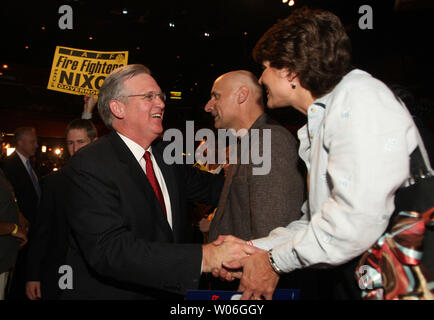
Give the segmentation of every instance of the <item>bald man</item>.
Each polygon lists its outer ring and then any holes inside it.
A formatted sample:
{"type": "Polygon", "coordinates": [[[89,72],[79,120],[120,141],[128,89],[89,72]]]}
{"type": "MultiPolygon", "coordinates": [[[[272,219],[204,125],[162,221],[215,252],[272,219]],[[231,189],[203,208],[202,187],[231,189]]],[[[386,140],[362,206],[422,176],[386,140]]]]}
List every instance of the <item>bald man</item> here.
{"type": "Polygon", "coordinates": [[[300,218],[300,211],[304,196],[304,186],[302,177],[297,168],[297,142],[289,131],[268,117],[264,112],[262,89],[257,79],[251,72],[241,70],[227,73],[219,77],[214,83],[211,93],[211,97],[205,107],[205,111],[210,113],[214,118],[214,126],[218,129],[233,129],[237,132],[245,128],[251,145],[255,143],[252,132],[255,128],[259,133],[258,147],[259,152],[266,151],[265,144],[271,144],[270,169],[267,174],[255,174],[254,168],[257,167],[249,156],[249,163],[240,163],[244,153],[251,153],[251,148],[241,148],[238,144],[238,163],[230,165],[218,205],[217,211],[211,224],[209,234],[209,241],[214,241],[220,235],[234,235],[245,240],[249,240],[268,235],[270,231],[279,226],[283,227],[300,218]],[[271,130],[271,140],[263,139],[265,130],[271,130]]]}

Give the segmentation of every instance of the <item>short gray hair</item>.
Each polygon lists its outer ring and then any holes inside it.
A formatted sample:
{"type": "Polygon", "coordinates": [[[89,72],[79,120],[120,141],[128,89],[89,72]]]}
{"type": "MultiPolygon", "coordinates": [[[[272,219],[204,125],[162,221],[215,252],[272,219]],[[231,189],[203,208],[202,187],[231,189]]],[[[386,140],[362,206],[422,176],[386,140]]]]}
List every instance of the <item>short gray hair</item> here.
{"type": "Polygon", "coordinates": [[[25,135],[29,133],[35,133],[36,135],[36,131],[34,127],[20,127],[16,129],[14,135],[15,140],[17,143],[20,139],[21,141],[25,135]]]}
{"type": "Polygon", "coordinates": [[[111,100],[118,99],[124,101],[122,96],[124,88],[124,81],[133,77],[139,74],[152,74],[149,68],[143,65],[139,64],[130,64],[132,65],[127,65],[114,70],[104,81],[101,87],[99,95],[98,104],[98,111],[103,121],[108,128],[112,129],[113,114],[110,109],[109,104],[111,100]]]}

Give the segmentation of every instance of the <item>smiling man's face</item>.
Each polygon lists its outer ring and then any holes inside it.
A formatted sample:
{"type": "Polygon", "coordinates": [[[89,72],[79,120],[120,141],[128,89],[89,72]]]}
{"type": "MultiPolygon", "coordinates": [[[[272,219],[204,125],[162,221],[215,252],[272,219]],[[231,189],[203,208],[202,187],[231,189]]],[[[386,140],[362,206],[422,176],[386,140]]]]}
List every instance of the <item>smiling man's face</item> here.
{"type": "Polygon", "coordinates": [[[143,73],[126,80],[124,83],[124,88],[125,96],[129,96],[127,102],[125,104],[125,124],[131,130],[143,136],[157,138],[163,131],[163,125],[162,123],[164,114],[165,104],[161,95],[162,93],[160,88],[152,76],[143,73]]]}

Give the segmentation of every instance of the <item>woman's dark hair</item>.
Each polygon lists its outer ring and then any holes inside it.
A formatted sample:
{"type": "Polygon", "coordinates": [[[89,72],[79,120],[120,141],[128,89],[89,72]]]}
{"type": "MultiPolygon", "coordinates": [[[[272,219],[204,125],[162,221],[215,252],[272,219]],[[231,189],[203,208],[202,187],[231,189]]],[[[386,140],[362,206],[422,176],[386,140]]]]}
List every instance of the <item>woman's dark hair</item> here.
{"type": "Polygon", "coordinates": [[[330,12],[318,9],[313,10],[306,7],[294,10],[289,17],[280,21],[273,26],[262,36],[253,49],[253,59],[260,64],[268,61],[271,67],[288,70],[296,73],[302,86],[310,91],[315,98],[320,97],[332,90],[342,78],[350,70],[351,52],[351,42],[338,17],[330,12]]]}

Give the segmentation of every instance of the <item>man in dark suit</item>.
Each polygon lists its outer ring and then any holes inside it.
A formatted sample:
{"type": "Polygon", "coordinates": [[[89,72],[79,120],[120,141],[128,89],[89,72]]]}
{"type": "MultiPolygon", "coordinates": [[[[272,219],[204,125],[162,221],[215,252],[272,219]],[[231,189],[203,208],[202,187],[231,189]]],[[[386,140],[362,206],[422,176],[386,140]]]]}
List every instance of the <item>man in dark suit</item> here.
{"type": "Polygon", "coordinates": [[[32,223],[36,212],[40,195],[40,188],[38,179],[35,171],[30,162],[30,158],[34,156],[38,147],[36,132],[34,128],[30,127],[22,127],[17,129],[15,133],[16,149],[13,153],[2,162],[2,168],[7,178],[13,186],[18,204],[20,210],[29,222],[32,223]]]}
{"type": "Polygon", "coordinates": [[[67,264],[72,268],[73,285],[67,286],[61,297],[67,299],[156,299],[179,298],[189,289],[196,289],[202,272],[209,272],[231,258],[242,246],[244,255],[254,247],[237,243],[224,243],[220,246],[213,245],[187,244],[191,237],[191,220],[185,210],[186,200],[199,200],[213,204],[217,202],[223,182],[219,178],[190,166],[166,164],[163,158],[164,145],[157,139],[163,131],[162,123],[165,110],[164,95],[147,68],[142,65],[129,65],[116,70],[106,78],[100,92],[98,103],[98,110],[106,125],[113,129],[111,133],[76,153],[64,170],[69,180],[68,187],[67,216],[71,231],[70,247],[67,256],[67,264]]]}
{"type": "MultiPolygon", "coordinates": [[[[13,187],[19,209],[27,220],[32,224],[36,213],[41,192],[39,182],[37,175],[30,162],[30,158],[35,155],[38,146],[36,132],[34,128],[30,127],[22,127],[17,129],[15,133],[16,149],[12,154],[3,161],[2,166],[5,175],[13,187]]],[[[25,269],[27,250],[27,245],[19,253],[16,262],[10,292],[7,299],[22,300],[26,299],[25,292],[25,269]]]]}
{"type": "MultiPolygon", "coordinates": [[[[66,255],[68,247],[68,234],[69,230],[66,219],[65,211],[66,193],[65,186],[68,184],[62,169],[45,177],[42,181],[42,195],[35,222],[31,230],[27,259],[27,273],[26,294],[29,299],[34,300],[39,299],[50,300],[54,300],[59,298],[61,292],[58,283],[60,277],[59,272],[59,268],[65,264],[66,255]]],[[[76,119],[69,123],[65,131],[66,139],[66,144],[68,152],[71,157],[80,149],[97,139],[97,131],[94,125],[90,120],[84,119],[76,119]]]]}

